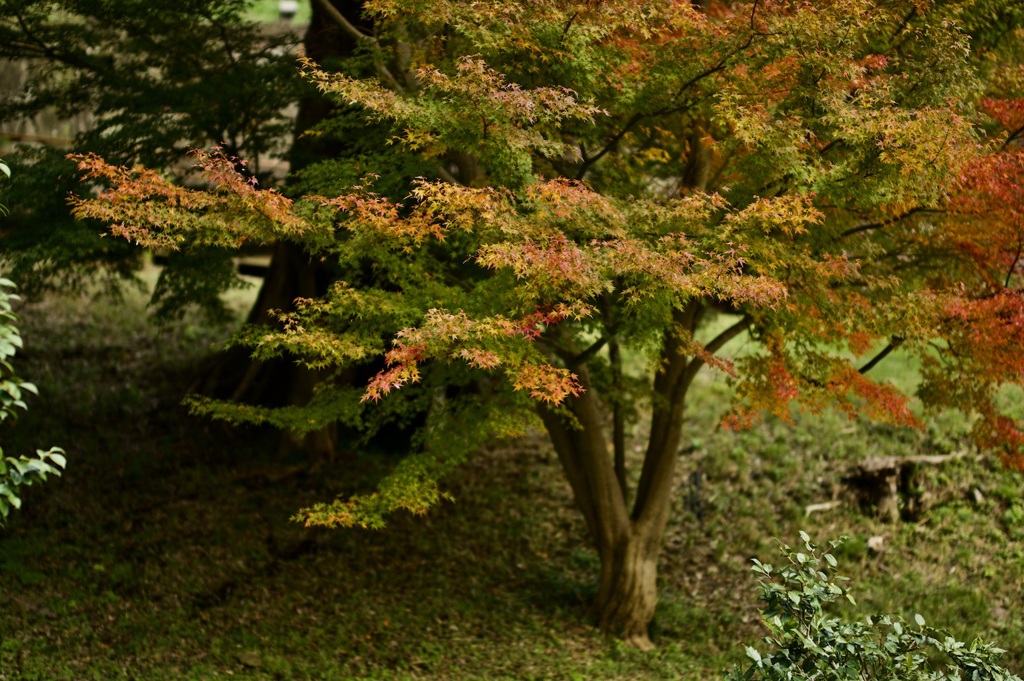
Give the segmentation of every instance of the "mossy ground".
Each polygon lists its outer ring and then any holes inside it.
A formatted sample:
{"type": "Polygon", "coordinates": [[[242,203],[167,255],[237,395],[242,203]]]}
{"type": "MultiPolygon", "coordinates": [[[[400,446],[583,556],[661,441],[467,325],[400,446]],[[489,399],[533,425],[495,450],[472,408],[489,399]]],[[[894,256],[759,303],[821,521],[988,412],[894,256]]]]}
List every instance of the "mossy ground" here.
{"type": "MultiPolygon", "coordinates": [[[[396,516],[385,531],[306,530],[288,519],[300,507],[363,487],[388,468],[388,455],[354,454],[311,471],[300,458],[279,456],[273,434],[263,430],[230,430],[188,416],[178,404],[201,358],[231,329],[210,327],[197,318],[162,327],[147,320],[141,296],[116,301],[74,296],[23,307],[26,348],[18,370],[42,389],[25,416],[2,436],[8,455],[57,444],[69,451],[67,475],[25,493],[25,506],[0,534],[0,680],[211,679],[711,679],[743,657],[743,647],[761,635],[749,558],[774,559],[773,536],[793,543],[800,528],[819,540],[850,535],[840,554],[861,605],[857,612],[916,613],[966,639],[978,634],[1007,648],[1007,666],[1024,672],[1024,502],[1021,476],[974,452],[923,472],[914,491],[927,508],[914,522],[883,524],[851,503],[806,515],[807,505],[846,497],[840,479],[847,463],[869,454],[950,452],[964,448],[965,418],[937,416],[927,432],[912,433],[832,415],[795,415],[795,425],[772,420],[747,432],[731,433],[715,427],[729,399],[723,378],[706,375],[690,407],[687,437],[694,449],[681,460],[677,502],[661,565],[661,600],[652,631],[658,650],[645,655],[605,639],[589,625],[586,609],[598,567],[552,453],[540,437],[484,452],[446,482],[455,498],[422,517],[396,516]],[[869,548],[870,537],[884,537],[881,552],[869,548]]],[[[913,381],[913,369],[897,362],[886,365],[892,379],[913,381]]]]}

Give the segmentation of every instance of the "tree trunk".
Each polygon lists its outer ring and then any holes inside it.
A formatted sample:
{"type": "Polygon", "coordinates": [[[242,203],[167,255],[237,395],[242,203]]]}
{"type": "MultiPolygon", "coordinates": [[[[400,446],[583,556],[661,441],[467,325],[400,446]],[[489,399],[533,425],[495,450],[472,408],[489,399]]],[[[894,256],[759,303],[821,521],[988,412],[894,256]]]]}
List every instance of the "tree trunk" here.
{"type": "MultiPolygon", "coordinates": [[[[267,362],[253,361],[248,348],[234,347],[214,357],[192,389],[210,396],[268,406],[305,405],[310,400],[321,377],[319,373],[298,365],[288,358],[267,362]]],[[[330,268],[312,260],[298,245],[281,242],[274,247],[271,264],[256,301],[247,318],[247,324],[275,324],[269,312],[292,310],[295,298],[315,298],[325,294],[332,279],[330,268]]],[[[335,105],[311,88],[309,94],[300,101],[296,121],[294,142],[289,156],[291,171],[295,172],[315,162],[345,154],[345,142],[311,137],[303,134],[331,115],[335,105]]],[[[320,63],[351,55],[356,47],[355,41],[339,27],[319,3],[313,1],[311,21],[304,38],[305,53],[312,59],[320,63]]],[[[314,465],[334,458],[336,429],[331,427],[299,437],[285,432],[280,441],[280,449],[301,448],[307,452],[314,465]]],[[[333,5],[354,24],[361,24],[362,0],[334,0],[333,5]]]]}
{"type": "MultiPolygon", "coordinates": [[[[543,406],[538,409],[602,562],[598,593],[594,606],[596,622],[603,632],[622,638],[629,644],[642,649],[653,648],[647,631],[657,604],[657,564],[671,506],[686,394],[702,361],[686,356],[678,333],[667,333],[663,342],[660,366],[654,380],[651,430],[632,509],[627,508],[627,495],[604,437],[605,421],[585,362],[576,362],[571,355],[562,356],[584,389],[580,396],[568,399],[564,406],[571,414],[571,420],[543,406]]],[[[693,301],[675,314],[677,327],[693,331],[705,310],[699,301],[693,301]]],[[[738,332],[732,328],[708,344],[713,351],[738,332]]]]}
{"type": "Polygon", "coordinates": [[[601,555],[601,572],[599,590],[595,605],[595,613],[599,627],[604,632],[621,638],[628,644],[644,650],[653,648],[648,632],[649,624],[653,618],[657,601],[656,581],[657,577],[657,563],[661,548],[660,536],[652,538],[642,536],[634,527],[626,535],[601,555]]]}
{"type": "Polygon", "coordinates": [[[572,413],[575,424],[543,406],[538,410],[557,453],[601,560],[601,570],[598,595],[594,605],[595,619],[601,630],[641,649],[653,648],[647,631],[657,603],[656,580],[662,533],[667,519],[671,485],[664,486],[665,494],[648,495],[647,510],[658,507],[653,514],[636,507],[631,518],[603,432],[601,413],[585,366],[573,367],[585,391],[578,397],[570,399],[565,405],[572,413]]]}

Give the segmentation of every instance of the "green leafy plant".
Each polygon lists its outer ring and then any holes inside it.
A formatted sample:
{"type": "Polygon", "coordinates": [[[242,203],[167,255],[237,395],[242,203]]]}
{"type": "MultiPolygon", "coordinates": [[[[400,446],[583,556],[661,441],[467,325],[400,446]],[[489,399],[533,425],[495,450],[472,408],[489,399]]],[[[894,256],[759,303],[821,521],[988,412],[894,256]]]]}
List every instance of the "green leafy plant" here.
{"type": "MultiPolygon", "coordinates": [[[[913,681],[967,679],[979,681],[1019,681],[1019,677],[997,664],[1003,650],[977,639],[969,644],[959,641],[943,629],[928,626],[922,616],[917,614],[913,626],[897,616],[884,615],[851,622],[827,613],[827,606],[842,597],[856,605],[854,598],[841,584],[846,579],[837,575],[837,559],[828,551],[820,551],[805,532],[801,532],[802,551],[780,543],[780,551],[786,562],[779,569],[755,559],[753,570],[764,577],[760,584],[760,599],[765,605],[761,618],[769,633],[763,640],[772,650],[765,654],[750,646],[745,650],[752,661],[745,670],[735,669],[726,675],[727,681],[799,679],[857,679],[913,681]]],[[[832,550],[843,543],[841,539],[828,542],[832,550]]]]}
{"type": "MultiPolygon", "coordinates": [[[[18,411],[28,408],[23,398],[26,393],[39,394],[36,386],[17,377],[12,364],[13,357],[22,344],[21,335],[16,325],[17,317],[12,308],[12,304],[19,297],[11,292],[15,287],[14,283],[5,278],[0,278],[0,423],[16,417],[18,411]]],[[[18,488],[44,481],[50,474],[59,476],[66,463],[64,449],[53,447],[48,450],[37,450],[35,457],[22,456],[16,457],[5,456],[0,447],[0,527],[13,509],[21,508],[21,499],[17,492],[18,488]]]]}
{"type": "MultiPolygon", "coordinates": [[[[8,165],[2,161],[0,161],[0,173],[1,173],[9,179],[11,175],[10,169],[8,165]]],[[[7,211],[6,207],[2,204],[0,204],[0,215],[6,215],[7,211]]]]}

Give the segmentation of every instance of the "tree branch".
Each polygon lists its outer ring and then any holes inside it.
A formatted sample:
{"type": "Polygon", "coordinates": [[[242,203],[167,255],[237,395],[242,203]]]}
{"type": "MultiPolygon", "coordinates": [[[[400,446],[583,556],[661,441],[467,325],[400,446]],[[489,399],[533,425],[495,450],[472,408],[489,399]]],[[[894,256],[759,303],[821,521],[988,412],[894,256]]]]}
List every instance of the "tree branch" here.
{"type": "Polygon", "coordinates": [[[612,294],[607,293],[602,296],[602,315],[609,347],[609,360],[612,380],[611,393],[608,400],[612,409],[613,433],[612,431],[614,471],[623,499],[628,501],[628,491],[625,462],[625,419],[623,411],[622,360],[620,347],[617,336],[618,324],[613,313],[614,299],[612,294]]]}
{"type": "Polygon", "coordinates": [[[314,0],[327,14],[330,18],[350,36],[358,42],[367,41],[376,44],[377,42],[376,38],[363,32],[346,18],[333,4],[330,0],[314,0]]]}
{"type": "Polygon", "coordinates": [[[840,234],[840,238],[844,238],[859,233],[883,228],[892,225],[917,213],[939,213],[944,212],[938,209],[931,209],[923,207],[915,207],[904,212],[904,213],[880,222],[864,224],[844,231],[840,234]]]}
{"type": "Polygon", "coordinates": [[[580,12],[578,10],[574,12],[564,27],[558,43],[559,47],[562,45],[568,33],[574,22],[577,18],[580,12]]]}
{"type": "MultiPolygon", "coordinates": [[[[685,399],[689,383],[686,379],[687,358],[679,335],[668,329],[663,342],[660,367],[654,378],[651,422],[649,439],[637,488],[632,517],[639,528],[657,534],[667,521],[672,485],[672,475],[677,457],[685,399]]],[[[692,299],[685,307],[674,314],[674,327],[692,331],[706,309],[701,299],[692,299]]]]}
{"type": "Polygon", "coordinates": [[[577,175],[577,180],[582,180],[587,171],[595,163],[617,146],[618,142],[631,130],[633,126],[646,116],[638,113],[632,116],[626,123],[619,132],[614,135],[597,154],[586,159],[581,165],[577,175]]]}
{"type": "Polygon", "coordinates": [[[602,554],[611,549],[629,528],[629,518],[624,498],[618,485],[603,433],[602,420],[586,367],[580,367],[578,377],[584,391],[580,396],[568,399],[564,406],[578,422],[573,425],[567,424],[562,414],[543,405],[538,405],[537,409],[553,442],[581,510],[586,518],[598,549],[602,554]]]}
{"type": "Polygon", "coordinates": [[[628,492],[625,463],[625,420],[622,403],[622,364],[620,348],[617,340],[613,335],[609,348],[609,356],[611,367],[614,393],[611,397],[613,417],[613,440],[614,468],[616,477],[623,499],[628,499],[628,492]]]}
{"type": "Polygon", "coordinates": [[[1020,260],[1024,246],[1020,235],[1018,235],[1018,247],[1014,259],[1007,272],[1004,284],[1004,288],[1008,288],[1010,284],[1011,278],[1020,260]]]}
{"type": "Polygon", "coordinates": [[[607,344],[608,340],[605,336],[596,341],[586,349],[570,359],[569,362],[573,366],[577,366],[584,363],[590,359],[595,355],[607,344]]]}
{"type": "Polygon", "coordinates": [[[24,35],[26,36],[30,43],[34,44],[45,58],[73,67],[78,68],[96,73],[100,72],[95,59],[87,59],[80,55],[58,52],[32,31],[21,14],[17,13],[15,18],[24,35]]]}
{"type": "MultiPolygon", "coordinates": [[[[752,320],[748,315],[744,315],[741,319],[721,332],[714,338],[709,343],[705,344],[706,351],[713,355],[723,348],[727,343],[748,329],[752,320]]],[[[694,357],[689,363],[687,367],[686,379],[687,383],[693,380],[699,370],[704,365],[704,360],[698,357],[694,357]]]]}
{"type": "Polygon", "coordinates": [[[405,92],[404,88],[383,62],[380,44],[376,37],[363,32],[346,18],[333,4],[330,0],[314,0],[338,26],[358,43],[368,43],[374,53],[374,66],[378,76],[388,87],[397,92],[405,92]]]}
{"type": "Polygon", "coordinates": [[[706,348],[712,355],[718,351],[731,340],[748,328],[752,320],[750,316],[746,315],[744,317],[723,331],[717,336],[705,345],[706,348]]]}
{"type": "MultiPolygon", "coordinates": [[[[602,157],[615,148],[619,141],[642,119],[686,111],[693,103],[681,104],[671,104],[650,113],[635,113],[599,152],[585,161],[581,166],[576,179],[582,180],[587,170],[602,157]]],[[[693,77],[681,85],[671,98],[672,103],[677,100],[691,87],[708,77],[722,70],[727,66],[729,59],[748,47],[752,44],[754,33],[753,32],[745,43],[721,59],[718,63],[693,77]]],[[[751,23],[758,4],[756,1],[751,17],[751,23]]]]}
{"type": "Polygon", "coordinates": [[[1011,132],[1000,148],[1000,150],[1004,150],[1011,144],[1016,141],[1021,134],[1024,133],[1024,125],[1011,132]]]}
{"type": "Polygon", "coordinates": [[[883,359],[900,346],[906,340],[902,337],[894,336],[886,347],[874,357],[861,367],[858,371],[862,375],[867,373],[880,363],[883,359]]]}
{"type": "Polygon", "coordinates": [[[446,182],[455,185],[461,185],[462,183],[450,172],[442,165],[438,163],[437,168],[437,173],[440,178],[446,182]]]}

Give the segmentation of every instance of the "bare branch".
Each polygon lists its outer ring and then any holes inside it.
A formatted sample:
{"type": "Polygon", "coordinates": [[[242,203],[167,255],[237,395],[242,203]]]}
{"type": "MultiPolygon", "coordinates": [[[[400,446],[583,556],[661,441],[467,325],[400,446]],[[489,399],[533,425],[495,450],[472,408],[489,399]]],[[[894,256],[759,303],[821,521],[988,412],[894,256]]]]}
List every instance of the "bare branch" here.
{"type": "Polygon", "coordinates": [[[999,150],[1004,150],[1017,140],[1024,132],[1024,124],[1015,130],[1011,132],[999,150]]]}
{"type": "Polygon", "coordinates": [[[575,11],[566,24],[563,30],[559,40],[559,46],[562,45],[568,33],[574,22],[577,18],[579,14],[579,11],[575,11]]]}
{"type": "Polygon", "coordinates": [[[1013,274],[1016,269],[1022,254],[1022,249],[1024,249],[1024,243],[1021,238],[1020,233],[1018,236],[1018,245],[1014,259],[1007,272],[1004,284],[1004,288],[1008,288],[1013,274]]]}
{"type": "MultiPolygon", "coordinates": [[[[598,153],[585,160],[577,174],[577,179],[582,179],[589,168],[609,152],[614,150],[623,137],[630,132],[637,123],[644,119],[683,112],[693,106],[695,102],[691,101],[684,104],[676,104],[648,113],[635,113],[623,126],[602,148],[598,153]]],[[[681,85],[671,99],[674,103],[684,94],[686,90],[708,77],[724,69],[728,63],[728,60],[750,45],[753,35],[749,41],[735,50],[721,60],[714,66],[707,69],[681,85]]]]}
{"type": "Polygon", "coordinates": [[[705,346],[708,351],[713,354],[718,351],[731,340],[737,336],[742,332],[748,329],[752,320],[748,315],[744,317],[723,331],[708,343],[705,346]]]}
{"type": "Polygon", "coordinates": [[[574,357],[572,357],[570,361],[573,366],[577,366],[589,360],[606,345],[608,339],[605,336],[596,341],[586,349],[574,357]]]}
{"type": "Polygon", "coordinates": [[[388,87],[397,92],[404,92],[404,88],[383,62],[380,43],[374,36],[365,33],[353,24],[332,4],[331,0],[314,0],[337,25],[358,43],[366,43],[370,45],[374,53],[374,66],[378,76],[388,87]]]}
{"type": "Polygon", "coordinates": [[[898,336],[894,336],[888,345],[874,357],[857,371],[861,374],[865,374],[871,370],[893,351],[901,345],[905,339],[898,336]]]}
{"type": "Polygon", "coordinates": [[[462,184],[457,178],[442,165],[439,164],[437,167],[437,173],[440,178],[446,182],[452,184],[458,185],[462,184]]]}
{"type": "MultiPolygon", "coordinates": [[[[721,332],[705,346],[708,352],[713,355],[723,348],[727,343],[748,329],[752,320],[747,314],[741,319],[721,332]]],[[[686,378],[687,383],[693,379],[699,370],[704,364],[704,360],[698,357],[694,357],[689,363],[687,367],[686,378]]]]}
{"type": "Polygon", "coordinates": [[[354,25],[334,6],[330,0],[314,0],[328,15],[332,20],[348,34],[358,42],[363,41],[367,41],[376,44],[377,42],[376,38],[361,31],[354,25]]]}
{"type": "Polygon", "coordinates": [[[855,234],[887,227],[899,222],[904,219],[918,213],[939,213],[944,212],[938,209],[931,209],[923,207],[916,207],[906,211],[901,214],[883,221],[879,222],[863,224],[846,230],[840,234],[840,238],[844,238],[855,234]]]}
{"type": "Polygon", "coordinates": [[[577,175],[577,179],[581,180],[592,165],[617,146],[619,142],[645,115],[637,113],[632,116],[619,131],[604,146],[597,154],[586,159],[581,165],[577,175]]]}

